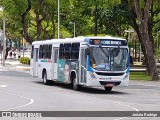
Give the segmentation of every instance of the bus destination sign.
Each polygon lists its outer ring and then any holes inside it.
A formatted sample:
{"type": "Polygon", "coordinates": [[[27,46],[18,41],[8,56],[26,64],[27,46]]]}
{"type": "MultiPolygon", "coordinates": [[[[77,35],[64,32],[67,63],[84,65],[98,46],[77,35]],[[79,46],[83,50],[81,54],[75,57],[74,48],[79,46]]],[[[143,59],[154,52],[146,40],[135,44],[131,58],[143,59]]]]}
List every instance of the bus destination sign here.
{"type": "Polygon", "coordinates": [[[118,46],[116,45],[121,46],[127,46],[127,41],[121,40],[117,40],[103,39],[91,39],[90,42],[91,45],[104,45],[111,46],[115,45],[118,46]]]}

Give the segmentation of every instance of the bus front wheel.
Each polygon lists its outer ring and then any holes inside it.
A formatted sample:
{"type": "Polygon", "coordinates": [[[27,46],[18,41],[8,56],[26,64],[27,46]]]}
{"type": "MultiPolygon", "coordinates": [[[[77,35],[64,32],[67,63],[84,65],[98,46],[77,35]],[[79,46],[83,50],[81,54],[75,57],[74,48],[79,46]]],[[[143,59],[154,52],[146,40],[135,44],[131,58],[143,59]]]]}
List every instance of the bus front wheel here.
{"type": "Polygon", "coordinates": [[[106,92],[110,92],[111,91],[113,87],[104,87],[106,92]]]}

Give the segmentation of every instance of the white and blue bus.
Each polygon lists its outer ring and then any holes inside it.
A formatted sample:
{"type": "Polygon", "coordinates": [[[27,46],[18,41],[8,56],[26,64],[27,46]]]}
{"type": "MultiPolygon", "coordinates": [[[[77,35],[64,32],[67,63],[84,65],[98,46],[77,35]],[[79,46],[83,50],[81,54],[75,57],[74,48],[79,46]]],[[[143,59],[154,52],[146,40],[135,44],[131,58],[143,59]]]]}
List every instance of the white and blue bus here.
{"type": "Polygon", "coordinates": [[[41,41],[36,41],[32,43],[31,62],[31,75],[34,77],[42,78],[44,84],[48,84],[52,81],[54,81],[73,85],[73,89],[79,90],[81,86],[96,87],[100,86],[104,87],[106,91],[111,91],[114,86],[128,86],[129,82],[129,50],[127,41],[125,39],[107,36],[105,37],[79,37],[75,38],[57,39],[41,41]]]}

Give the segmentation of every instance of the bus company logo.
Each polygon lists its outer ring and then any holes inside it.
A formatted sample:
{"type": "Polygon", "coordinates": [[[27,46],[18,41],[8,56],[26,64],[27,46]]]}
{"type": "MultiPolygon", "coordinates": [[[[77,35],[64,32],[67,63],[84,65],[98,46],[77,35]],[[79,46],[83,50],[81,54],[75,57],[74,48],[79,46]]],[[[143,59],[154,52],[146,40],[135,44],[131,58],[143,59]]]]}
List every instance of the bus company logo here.
{"type": "Polygon", "coordinates": [[[34,118],[41,117],[42,117],[41,113],[39,112],[2,112],[2,117],[7,118],[5,117],[10,118],[12,117],[16,118],[20,117],[21,118],[34,117],[34,118]]]}
{"type": "Polygon", "coordinates": [[[2,112],[2,117],[12,117],[11,112],[2,112]]]}
{"type": "Polygon", "coordinates": [[[95,45],[96,44],[100,44],[100,40],[94,40],[95,45]]]}

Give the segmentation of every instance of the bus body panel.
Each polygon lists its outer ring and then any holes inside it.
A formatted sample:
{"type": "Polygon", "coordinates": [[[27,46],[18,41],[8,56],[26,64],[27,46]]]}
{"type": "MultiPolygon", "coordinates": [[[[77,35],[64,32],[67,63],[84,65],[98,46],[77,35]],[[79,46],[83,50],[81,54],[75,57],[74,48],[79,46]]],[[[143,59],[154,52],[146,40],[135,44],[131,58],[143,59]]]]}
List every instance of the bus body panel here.
{"type": "Polygon", "coordinates": [[[93,73],[87,72],[87,86],[104,86],[108,84],[115,84],[115,87],[117,83],[119,86],[128,86],[129,82],[129,75],[125,74],[125,73],[121,76],[106,76],[98,75],[95,73],[93,73]],[[93,76],[95,77],[92,77],[93,76]]]}
{"type": "Polygon", "coordinates": [[[51,64],[52,64],[51,60],[44,59],[40,59],[38,62],[38,67],[39,65],[38,70],[38,77],[41,78],[42,78],[43,70],[46,70],[47,75],[47,79],[50,80],[51,80],[51,64]]]}
{"type": "Polygon", "coordinates": [[[57,67],[58,65],[57,77],[57,81],[61,82],[70,83],[71,83],[71,77],[70,77],[72,72],[74,71],[77,78],[77,81],[79,77],[77,73],[78,73],[78,68],[77,70],[78,62],[77,60],[58,60],[58,64],[57,67]]]}

